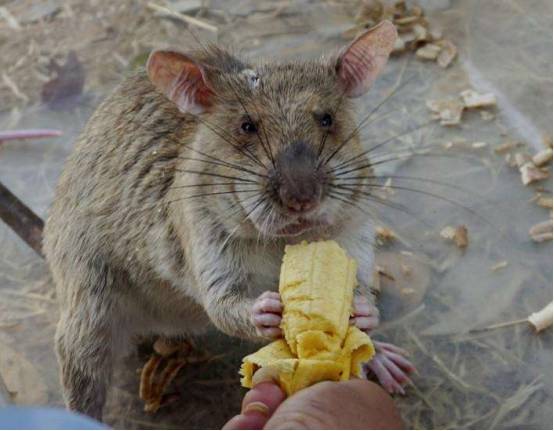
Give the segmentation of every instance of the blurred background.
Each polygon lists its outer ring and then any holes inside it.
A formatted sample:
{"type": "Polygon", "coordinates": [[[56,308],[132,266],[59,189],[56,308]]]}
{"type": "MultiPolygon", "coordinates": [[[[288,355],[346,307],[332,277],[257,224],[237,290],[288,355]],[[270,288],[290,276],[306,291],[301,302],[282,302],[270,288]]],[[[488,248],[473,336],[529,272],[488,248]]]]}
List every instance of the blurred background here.
{"type": "MultiPolygon", "coordinates": [[[[552,2],[548,0],[487,0],[398,2],[370,0],[321,1],[127,0],[0,0],[0,182],[41,218],[46,217],[64,161],[94,108],[125,76],[142,67],[152,48],[171,46],[184,50],[195,45],[191,30],[201,41],[222,43],[254,61],[273,59],[315,58],[335,51],[358,34],[386,17],[396,24],[401,37],[386,72],[368,95],[359,100],[361,118],[386,99],[362,133],[368,148],[388,140],[380,149],[378,173],[383,177],[383,196],[408,208],[410,214],[390,208],[377,208],[382,235],[378,246],[383,324],[377,335],[407,349],[419,371],[405,395],[396,399],[409,428],[552,428],[552,328],[537,333],[526,322],[482,331],[490,325],[526,318],[552,301],[552,161],[532,162],[531,157],[552,147],[552,2]],[[61,136],[38,139],[11,139],[8,130],[53,129],[61,136]],[[550,223],[550,236],[534,240],[528,231],[538,223],[550,223]],[[467,247],[450,233],[463,225],[469,234],[467,247]],[[521,172],[528,168],[536,180],[524,185],[521,172]],[[459,95],[466,90],[475,90],[473,103],[459,95]]],[[[21,405],[62,405],[52,340],[57,316],[56,295],[44,260],[5,224],[0,222],[0,392],[4,401],[21,405]]],[[[138,374],[149,353],[148,342],[118,365],[104,420],[117,428],[218,428],[239,409],[242,393],[237,374],[242,356],[256,347],[213,332],[197,343],[210,354],[207,361],[187,366],[170,389],[181,396],[154,414],[145,413],[138,395],[138,374]]]]}

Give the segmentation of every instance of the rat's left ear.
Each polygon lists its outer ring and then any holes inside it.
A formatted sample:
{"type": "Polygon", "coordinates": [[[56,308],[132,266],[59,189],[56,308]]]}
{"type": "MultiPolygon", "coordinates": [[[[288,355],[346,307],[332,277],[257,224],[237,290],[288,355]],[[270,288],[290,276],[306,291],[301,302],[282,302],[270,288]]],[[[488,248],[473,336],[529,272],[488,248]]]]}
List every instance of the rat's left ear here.
{"type": "Polygon", "coordinates": [[[383,21],[367,31],[354,40],[351,44],[343,49],[338,58],[335,66],[338,78],[345,90],[345,94],[349,97],[357,97],[367,92],[372,84],[385,67],[389,56],[394,47],[397,36],[397,32],[395,26],[389,21],[383,21]]]}

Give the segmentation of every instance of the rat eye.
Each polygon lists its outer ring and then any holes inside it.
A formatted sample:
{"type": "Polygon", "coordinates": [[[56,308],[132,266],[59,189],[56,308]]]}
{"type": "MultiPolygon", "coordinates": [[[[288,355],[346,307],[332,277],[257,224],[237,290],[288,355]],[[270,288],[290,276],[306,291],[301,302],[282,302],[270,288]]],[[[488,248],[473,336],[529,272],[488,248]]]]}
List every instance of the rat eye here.
{"type": "Polygon", "coordinates": [[[242,123],[241,128],[243,132],[250,134],[255,133],[257,132],[257,128],[255,124],[253,122],[249,121],[246,121],[242,123]]]}
{"type": "Polygon", "coordinates": [[[333,120],[331,115],[327,113],[323,115],[320,120],[320,126],[323,127],[327,128],[331,126],[333,124],[333,120]]]}

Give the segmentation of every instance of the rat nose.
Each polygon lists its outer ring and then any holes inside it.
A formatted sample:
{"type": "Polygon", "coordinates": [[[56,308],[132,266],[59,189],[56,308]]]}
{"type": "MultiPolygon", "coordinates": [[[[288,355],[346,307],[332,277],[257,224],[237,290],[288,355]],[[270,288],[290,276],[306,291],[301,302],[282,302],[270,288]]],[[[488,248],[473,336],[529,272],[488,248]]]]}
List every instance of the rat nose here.
{"type": "Polygon", "coordinates": [[[306,184],[293,188],[282,185],[279,190],[279,196],[282,203],[290,212],[301,213],[307,212],[315,208],[319,202],[319,188],[314,184],[306,184]]]}
{"type": "Polygon", "coordinates": [[[278,189],[278,195],[282,206],[292,213],[302,213],[307,212],[317,207],[321,198],[322,186],[322,179],[317,171],[317,158],[311,147],[302,141],[298,141],[289,145],[278,155],[276,167],[278,171],[279,182],[278,189]]]}

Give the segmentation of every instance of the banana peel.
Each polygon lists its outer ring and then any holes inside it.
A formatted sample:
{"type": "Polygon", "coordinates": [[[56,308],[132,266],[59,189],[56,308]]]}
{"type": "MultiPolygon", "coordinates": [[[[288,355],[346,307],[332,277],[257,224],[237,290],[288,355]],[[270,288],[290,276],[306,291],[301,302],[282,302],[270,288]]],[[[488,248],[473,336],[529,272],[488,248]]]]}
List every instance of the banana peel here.
{"type": "Polygon", "coordinates": [[[279,290],[284,307],[281,326],[284,337],[245,357],[240,370],[241,384],[250,389],[256,381],[256,377],[268,373],[277,381],[288,396],[315,383],[326,380],[334,381],[347,380],[353,377],[362,377],[362,365],[373,357],[375,349],[368,335],[357,328],[349,325],[356,279],[357,263],[334,241],[320,241],[286,246],[280,276],[279,290]]]}

